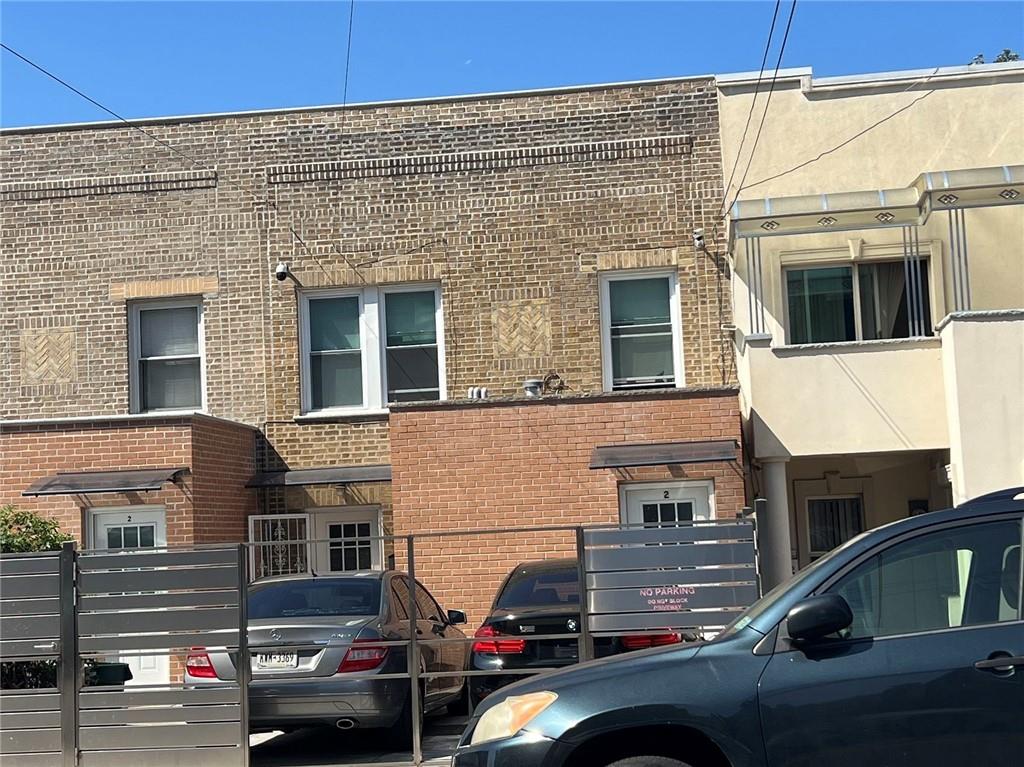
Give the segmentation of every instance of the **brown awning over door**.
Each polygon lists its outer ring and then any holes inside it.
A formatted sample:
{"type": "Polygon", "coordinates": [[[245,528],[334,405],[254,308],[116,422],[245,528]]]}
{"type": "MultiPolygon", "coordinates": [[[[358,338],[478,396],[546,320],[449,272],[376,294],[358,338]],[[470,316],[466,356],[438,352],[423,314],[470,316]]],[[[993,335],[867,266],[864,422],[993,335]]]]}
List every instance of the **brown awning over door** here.
{"type": "Polygon", "coordinates": [[[723,440],[611,445],[594,447],[590,463],[590,469],[601,469],[680,464],[731,461],[737,460],[738,442],[732,439],[723,440]]]}
{"type": "Polygon", "coordinates": [[[21,495],[26,496],[43,496],[106,493],[141,492],[160,490],[165,483],[176,481],[189,470],[185,466],[176,468],[113,470],[109,471],[56,473],[33,482],[21,495]]]}
{"type": "Polygon", "coordinates": [[[344,484],[367,482],[391,482],[391,465],[345,466],[256,473],[246,487],[255,488],[344,484]]]}

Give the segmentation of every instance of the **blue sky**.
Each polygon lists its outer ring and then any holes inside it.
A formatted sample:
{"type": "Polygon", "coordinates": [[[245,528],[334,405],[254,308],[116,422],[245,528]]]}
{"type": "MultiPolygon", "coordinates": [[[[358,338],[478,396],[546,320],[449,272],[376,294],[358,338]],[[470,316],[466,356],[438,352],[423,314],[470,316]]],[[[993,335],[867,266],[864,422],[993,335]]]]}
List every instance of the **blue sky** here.
{"type": "MultiPolygon", "coordinates": [[[[366,101],[751,70],[759,68],[774,2],[761,2],[484,2],[394,2],[356,0],[348,101],[366,101]]],[[[136,117],[341,103],[350,2],[254,2],[247,0],[227,2],[152,0],[132,2],[50,2],[46,0],[0,0],[0,39],[126,117],[136,117]]],[[[990,60],[1005,46],[1024,54],[1024,2],[832,2],[801,0],[797,8],[782,66],[813,66],[817,76],[965,64],[980,51],[990,60]]],[[[108,119],[104,113],[4,52],[0,56],[0,126],[17,126],[108,119]]],[[[783,0],[777,41],[791,0],[783,0]]]]}

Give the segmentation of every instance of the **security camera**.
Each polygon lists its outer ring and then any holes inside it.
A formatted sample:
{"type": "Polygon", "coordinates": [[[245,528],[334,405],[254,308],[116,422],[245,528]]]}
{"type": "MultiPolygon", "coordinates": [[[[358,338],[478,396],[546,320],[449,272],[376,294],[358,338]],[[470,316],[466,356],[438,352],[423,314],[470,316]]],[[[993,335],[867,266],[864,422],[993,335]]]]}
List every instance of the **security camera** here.
{"type": "Polygon", "coordinates": [[[698,250],[705,250],[705,242],[703,229],[699,228],[693,229],[693,237],[694,247],[698,250]]]}
{"type": "Polygon", "coordinates": [[[281,262],[279,262],[275,270],[275,276],[278,281],[284,281],[290,277],[290,270],[288,264],[281,262]]]}

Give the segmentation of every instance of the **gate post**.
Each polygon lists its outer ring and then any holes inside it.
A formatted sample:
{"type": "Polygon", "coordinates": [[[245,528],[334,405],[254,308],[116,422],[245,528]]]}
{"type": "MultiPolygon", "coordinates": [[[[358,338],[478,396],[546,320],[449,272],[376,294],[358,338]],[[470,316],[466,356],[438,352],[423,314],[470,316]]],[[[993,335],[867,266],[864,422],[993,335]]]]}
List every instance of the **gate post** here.
{"type": "Polygon", "coordinates": [[[79,670],[77,621],[76,578],[77,555],[74,542],[66,542],[62,546],[59,558],[59,616],[60,638],[58,683],[59,687],[62,767],[76,767],[78,760],[78,697],[80,676],[79,670]]]}
{"type": "Polygon", "coordinates": [[[412,727],[413,765],[422,764],[422,746],[421,742],[422,732],[421,720],[422,716],[421,708],[422,704],[419,693],[420,667],[420,650],[417,638],[419,633],[415,570],[414,537],[410,534],[407,539],[407,559],[409,587],[409,603],[408,610],[410,622],[409,643],[407,655],[407,664],[410,681],[410,700],[412,727]]]}
{"type": "Polygon", "coordinates": [[[583,527],[576,527],[576,543],[577,565],[580,601],[580,620],[578,642],[578,653],[579,661],[583,662],[593,658],[593,649],[589,624],[589,604],[587,584],[587,571],[585,559],[585,532],[583,527]]]}
{"type": "Polygon", "coordinates": [[[242,767],[249,767],[249,712],[248,691],[251,672],[251,660],[248,648],[248,625],[247,606],[248,584],[248,554],[245,544],[238,544],[238,619],[239,629],[237,647],[236,679],[239,691],[239,704],[241,763],[242,767]]]}

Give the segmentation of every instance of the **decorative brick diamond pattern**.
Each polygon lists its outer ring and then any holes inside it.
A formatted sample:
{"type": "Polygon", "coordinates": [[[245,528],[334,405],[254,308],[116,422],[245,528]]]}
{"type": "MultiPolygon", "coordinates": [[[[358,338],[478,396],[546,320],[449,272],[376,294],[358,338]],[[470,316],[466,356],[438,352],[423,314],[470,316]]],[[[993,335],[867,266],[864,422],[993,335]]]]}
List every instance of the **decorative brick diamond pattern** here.
{"type": "Polygon", "coordinates": [[[829,216],[825,216],[818,220],[818,224],[823,227],[830,227],[837,223],[837,219],[833,217],[829,216]]]}
{"type": "Polygon", "coordinates": [[[501,359],[545,356],[551,353],[551,334],[550,305],[548,299],[528,299],[506,303],[497,307],[493,313],[493,319],[495,338],[495,353],[501,359]]]}
{"type": "Polygon", "coordinates": [[[950,193],[946,193],[938,198],[939,202],[945,205],[951,205],[959,200],[959,198],[957,195],[950,193]]]}
{"type": "Polygon", "coordinates": [[[895,215],[888,211],[883,211],[875,216],[876,220],[882,223],[888,223],[895,219],[895,215]]]}
{"type": "Polygon", "coordinates": [[[22,384],[28,386],[52,384],[74,383],[77,378],[77,354],[74,328],[49,328],[36,330],[22,330],[21,335],[21,368],[22,384]]]}
{"type": "Polygon", "coordinates": [[[1001,197],[1007,200],[1013,200],[1017,198],[1020,194],[1018,190],[1010,188],[1006,188],[1000,192],[1000,197],[1001,197]]]}

